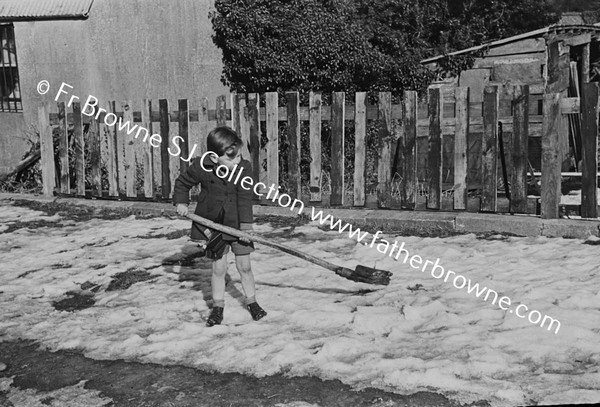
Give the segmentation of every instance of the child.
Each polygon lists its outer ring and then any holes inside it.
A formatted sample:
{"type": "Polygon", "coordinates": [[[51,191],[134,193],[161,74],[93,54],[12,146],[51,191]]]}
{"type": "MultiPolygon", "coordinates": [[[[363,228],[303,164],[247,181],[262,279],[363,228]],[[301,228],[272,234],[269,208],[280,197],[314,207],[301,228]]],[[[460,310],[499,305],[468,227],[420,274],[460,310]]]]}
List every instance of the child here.
{"type": "MultiPolygon", "coordinates": [[[[195,159],[188,169],[177,178],[174,188],[173,199],[178,214],[184,216],[188,214],[189,192],[194,185],[200,184],[200,192],[195,214],[224,225],[244,230],[252,230],[253,215],[252,210],[252,191],[241,187],[227,180],[235,178],[224,176],[225,168],[229,171],[243,171],[243,176],[252,176],[250,162],[241,158],[242,141],[234,130],[228,127],[217,127],[208,134],[207,141],[207,152],[201,157],[195,159]]],[[[246,297],[246,306],[254,320],[259,320],[268,314],[257,303],[255,297],[255,284],[249,255],[254,249],[252,242],[246,239],[235,237],[192,223],[191,240],[209,240],[207,250],[224,242],[224,250],[213,255],[211,284],[213,303],[213,307],[206,323],[208,327],[220,324],[223,319],[225,280],[227,265],[226,255],[230,246],[235,256],[237,269],[240,274],[243,290],[246,297]]]]}

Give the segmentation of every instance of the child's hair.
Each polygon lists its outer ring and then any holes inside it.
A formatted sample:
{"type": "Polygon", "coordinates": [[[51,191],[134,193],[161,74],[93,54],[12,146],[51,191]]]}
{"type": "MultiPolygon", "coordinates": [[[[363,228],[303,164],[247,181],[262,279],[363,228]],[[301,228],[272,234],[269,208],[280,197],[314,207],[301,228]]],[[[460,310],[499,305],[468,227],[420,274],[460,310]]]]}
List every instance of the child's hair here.
{"type": "Polygon", "coordinates": [[[215,153],[219,156],[227,155],[228,157],[233,159],[237,156],[238,152],[242,145],[242,141],[234,130],[229,127],[224,126],[213,129],[207,136],[207,150],[215,153]]]}

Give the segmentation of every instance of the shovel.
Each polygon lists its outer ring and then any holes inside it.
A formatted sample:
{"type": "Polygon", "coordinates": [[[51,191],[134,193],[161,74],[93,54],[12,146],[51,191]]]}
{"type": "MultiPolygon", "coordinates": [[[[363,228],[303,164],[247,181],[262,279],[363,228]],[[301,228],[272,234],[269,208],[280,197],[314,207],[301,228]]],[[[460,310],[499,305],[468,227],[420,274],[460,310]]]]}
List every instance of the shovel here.
{"type": "Polygon", "coordinates": [[[313,263],[332,271],[338,275],[352,281],[378,285],[388,285],[390,280],[391,272],[377,269],[360,265],[356,266],[355,270],[340,266],[334,264],[305,253],[299,251],[282,244],[277,243],[260,236],[253,234],[249,234],[234,228],[219,224],[194,214],[188,213],[187,216],[191,220],[204,226],[240,238],[245,238],[251,241],[265,245],[295,256],[313,263]]]}

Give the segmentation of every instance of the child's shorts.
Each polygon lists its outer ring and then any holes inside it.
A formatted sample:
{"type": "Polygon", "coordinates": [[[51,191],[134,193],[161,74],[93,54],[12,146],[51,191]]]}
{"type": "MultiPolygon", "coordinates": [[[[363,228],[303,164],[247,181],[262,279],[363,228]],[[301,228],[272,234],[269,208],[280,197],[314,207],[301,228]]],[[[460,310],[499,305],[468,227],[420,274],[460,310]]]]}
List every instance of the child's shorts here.
{"type": "MultiPolygon", "coordinates": [[[[227,254],[230,250],[230,245],[232,251],[236,256],[243,255],[247,255],[255,251],[253,241],[248,244],[238,241],[231,241],[226,245],[224,250],[224,254],[227,254]]],[[[207,243],[205,240],[196,240],[192,239],[192,242],[204,245],[207,243]]]]}

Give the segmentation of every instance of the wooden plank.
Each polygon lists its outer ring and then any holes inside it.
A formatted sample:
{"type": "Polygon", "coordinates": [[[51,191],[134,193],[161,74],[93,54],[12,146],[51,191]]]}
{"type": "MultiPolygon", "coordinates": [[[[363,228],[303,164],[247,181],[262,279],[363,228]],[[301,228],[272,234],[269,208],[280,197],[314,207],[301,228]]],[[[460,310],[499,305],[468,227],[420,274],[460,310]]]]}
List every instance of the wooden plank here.
{"type": "Polygon", "coordinates": [[[498,179],[497,175],[498,137],[497,131],[498,127],[498,86],[486,86],[484,90],[483,138],[482,143],[482,176],[481,209],[482,212],[497,212],[497,185],[498,179]]]}
{"type": "Polygon", "coordinates": [[[582,82],[584,83],[588,83],[590,79],[590,47],[591,43],[586,43],[588,44],[585,44],[582,50],[582,63],[581,67],[582,71],[582,82]]]}
{"type": "Polygon", "coordinates": [[[366,189],[365,181],[366,171],[366,144],[367,122],[366,116],[367,102],[367,92],[356,92],[355,97],[355,149],[354,172],[354,183],[353,206],[364,206],[366,189]]]}
{"type": "MultiPolygon", "coordinates": [[[[153,151],[155,148],[151,146],[148,139],[146,141],[142,140],[137,140],[142,144],[144,181],[144,195],[146,198],[150,198],[154,196],[153,175],[154,172],[153,167],[153,151]]],[[[151,115],[151,101],[148,99],[143,99],[142,101],[141,120],[142,126],[148,130],[150,137],[152,134],[152,123],[150,119],[151,115]]]]}
{"type": "Polygon", "coordinates": [[[417,112],[418,96],[416,91],[404,91],[404,97],[403,101],[404,107],[404,115],[403,120],[404,126],[403,137],[401,138],[402,144],[402,168],[403,174],[401,205],[403,209],[415,210],[416,206],[418,182],[417,173],[417,150],[416,146],[417,128],[417,112]]]}
{"type": "Polygon", "coordinates": [[[582,34],[575,36],[565,38],[564,41],[565,45],[572,46],[579,46],[585,44],[589,44],[591,41],[591,34],[589,33],[584,33],[586,34],[582,34]]]}
{"type": "Polygon", "coordinates": [[[74,154],[76,178],[76,193],[81,196],[85,195],[85,146],[81,112],[81,106],[79,102],[74,102],[72,106],[73,110],[73,128],[74,150],[74,154]]]}
{"type": "Polygon", "coordinates": [[[552,93],[561,92],[568,89],[570,72],[570,47],[565,45],[562,41],[556,41],[548,44],[548,80],[546,88],[546,93],[552,93]]]}
{"type": "MultiPolygon", "coordinates": [[[[137,172],[135,155],[134,134],[127,134],[127,130],[117,130],[124,146],[124,161],[123,166],[125,170],[126,188],[126,197],[137,197],[136,184],[137,172]]],[[[127,100],[120,103],[123,112],[122,123],[129,123],[133,124],[133,112],[131,100],[127,100]]]]}
{"type": "Polygon", "coordinates": [[[209,118],[208,111],[209,103],[208,98],[202,98],[200,101],[200,107],[198,115],[199,127],[198,125],[199,132],[198,130],[199,135],[196,139],[198,146],[198,155],[201,156],[207,151],[207,146],[206,139],[209,132],[209,118]]]}
{"type": "Polygon", "coordinates": [[[169,130],[170,132],[168,100],[164,99],[159,99],[160,130],[160,133],[162,141],[160,144],[161,168],[161,195],[164,200],[171,195],[170,163],[170,156],[168,152],[168,146],[170,138],[169,130]]]}
{"type": "Polygon", "coordinates": [[[226,96],[225,95],[221,95],[216,98],[216,107],[217,105],[216,115],[217,127],[226,126],[227,116],[226,100],[226,96]]]}
{"type": "Polygon", "coordinates": [[[442,183],[442,136],[440,123],[442,110],[440,88],[429,88],[428,93],[429,136],[429,142],[428,161],[427,163],[429,172],[428,176],[429,182],[427,205],[427,209],[435,209],[439,210],[441,207],[442,183]]]}
{"type": "MultiPolygon", "coordinates": [[[[109,188],[109,196],[119,196],[119,184],[117,158],[117,152],[116,129],[112,126],[108,126],[105,124],[101,124],[97,121],[98,135],[101,136],[103,143],[105,143],[106,154],[105,158],[109,188]]],[[[88,138],[91,148],[95,148],[99,146],[94,141],[94,132],[91,132],[88,138]]],[[[112,102],[108,102],[106,107],[108,112],[116,110],[114,101],[112,102]]],[[[103,148],[100,148],[100,155],[101,157],[103,148]]],[[[93,128],[90,125],[90,130],[93,128]]]]}
{"type": "Polygon", "coordinates": [[[299,112],[299,96],[298,92],[286,92],[288,115],[288,124],[287,128],[288,146],[288,193],[293,199],[301,197],[301,180],[300,165],[301,143],[299,112]]]}
{"type": "Polygon", "coordinates": [[[331,190],[330,205],[344,205],[345,191],[344,179],[345,165],[344,142],[345,134],[344,124],[345,96],[345,92],[332,92],[331,119],[331,175],[331,190]]]}
{"type": "Polygon", "coordinates": [[[378,207],[383,208],[389,208],[391,204],[392,157],[392,129],[391,106],[391,92],[379,92],[377,105],[378,109],[379,132],[378,136],[379,140],[378,157],[378,176],[377,191],[378,207]]]}
{"type": "Polygon", "coordinates": [[[321,99],[321,93],[317,92],[310,92],[309,97],[309,128],[310,150],[311,161],[310,166],[310,202],[321,202],[322,198],[322,160],[321,129],[322,125],[321,118],[321,110],[322,106],[321,99]]]}
{"type": "MultiPolygon", "coordinates": [[[[111,115],[108,121],[107,127],[111,128],[115,136],[115,153],[114,155],[116,164],[118,181],[117,188],[119,194],[126,194],[126,180],[125,157],[125,141],[124,132],[118,130],[117,126],[110,126],[109,124],[113,121],[117,114],[117,104],[114,100],[111,106],[111,110],[105,116],[111,115]]],[[[103,122],[107,123],[106,116],[103,122]]]]}
{"type": "Polygon", "coordinates": [[[230,127],[237,133],[240,138],[241,136],[241,123],[239,119],[239,114],[240,114],[238,94],[235,91],[230,94],[231,118],[231,123],[230,127]]]}
{"type": "Polygon", "coordinates": [[[279,185],[279,145],[278,122],[278,96],[277,92],[268,92],[266,95],[266,119],[267,147],[267,187],[273,184],[276,189],[279,185]]]}
{"type": "Polygon", "coordinates": [[[259,159],[260,157],[260,135],[259,108],[259,95],[256,93],[251,93],[247,95],[248,99],[248,104],[247,109],[249,144],[249,149],[250,161],[252,165],[253,175],[255,182],[260,179],[260,175],[261,167],[259,159]]]}
{"type": "Polygon", "coordinates": [[[456,129],[454,139],[454,167],[453,206],[454,210],[467,210],[467,164],[469,117],[469,88],[459,87],[455,89],[456,111],[456,129]]]}
{"type": "Polygon", "coordinates": [[[181,151],[179,156],[180,166],[180,172],[185,172],[189,166],[191,160],[190,153],[189,121],[189,108],[187,99],[178,99],[179,123],[178,133],[180,142],[179,144],[181,151]]]}
{"type": "MultiPolygon", "coordinates": [[[[163,142],[161,141],[158,147],[152,147],[153,177],[153,193],[156,197],[157,192],[161,197],[163,192],[160,192],[162,188],[163,181],[162,170],[162,148],[163,142]]],[[[160,124],[157,126],[152,123],[155,122],[160,122],[160,114],[158,114],[155,120],[151,114],[150,119],[150,125],[149,130],[152,130],[150,134],[154,134],[157,129],[160,136],[160,124]]],[[[148,108],[151,113],[153,104],[150,99],[148,102],[148,108]]]]}
{"type": "Polygon", "coordinates": [[[583,83],[582,92],[582,175],[581,181],[582,189],[581,216],[584,218],[598,218],[598,199],[597,195],[598,181],[597,175],[598,165],[598,109],[600,92],[597,82],[583,83]]]}
{"type": "Polygon", "coordinates": [[[560,140],[561,131],[565,131],[565,125],[566,121],[560,111],[560,93],[545,94],[544,101],[544,114],[545,120],[543,125],[542,148],[542,153],[541,202],[541,217],[544,219],[554,219],[559,217],[559,206],[561,194],[561,181],[560,140]]]}
{"type": "Polygon", "coordinates": [[[53,196],[55,185],[55,171],[54,150],[52,129],[50,125],[49,114],[50,106],[49,102],[41,102],[38,106],[38,127],[40,135],[40,157],[42,174],[43,194],[49,197],[53,196]]]}
{"type": "MultiPolygon", "coordinates": [[[[170,181],[170,187],[168,195],[164,198],[171,198],[174,184],[180,173],[180,162],[179,149],[175,143],[180,144],[179,133],[179,121],[174,125],[169,127],[169,134],[168,138],[163,138],[163,143],[168,144],[168,150],[170,181]]],[[[177,106],[177,100],[169,100],[169,106],[177,106]]]]}
{"type": "Polygon", "coordinates": [[[94,107],[94,116],[91,121],[88,130],[88,134],[87,138],[89,146],[90,156],[90,182],[92,194],[98,196],[102,196],[101,171],[102,160],[101,151],[101,130],[99,121],[95,118],[98,107],[94,107]]]}
{"type": "Polygon", "coordinates": [[[65,102],[58,102],[58,117],[59,121],[58,132],[59,136],[58,153],[60,168],[60,187],[61,193],[69,194],[70,192],[69,156],[68,151],[68,126],[66,121],[65,106],[65,102]]]}
{"type": "Polygon", "coordinates": [[[249,126],[250,126],[248,114],[248,110],[246,104],[246,94],[236,94],[236,104],[235,108],[237,109],[232,116],[236,118],[236,131],[241,139],[242,141],[242,157],[245,159],[250,159],[250,141],[249,126]]]}
{"type": "Polygon", "coordinates": [[[529,112],[529,85],[514,86],[513,137],[513,148],[512,152],[513,162],[513,170],[511,176],[511,212],[522,213],[527,213],[528,209],[527,198],[527,181],[528,159],[528,146],[529,124],[528,118],[529,112]]]}
{"type": "Polygon", "coordinates": [[[564,114],[579,114],[580,112],[580,98],[578,97],[569,97],[565,98],[560,99],[560,105],[561,113],[564,114]]]}

